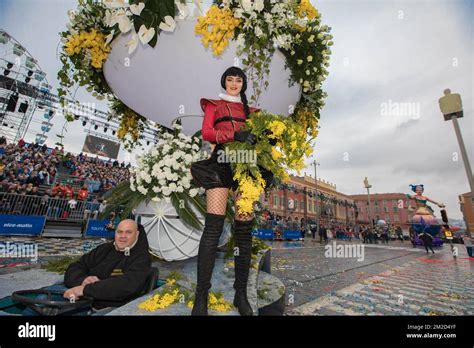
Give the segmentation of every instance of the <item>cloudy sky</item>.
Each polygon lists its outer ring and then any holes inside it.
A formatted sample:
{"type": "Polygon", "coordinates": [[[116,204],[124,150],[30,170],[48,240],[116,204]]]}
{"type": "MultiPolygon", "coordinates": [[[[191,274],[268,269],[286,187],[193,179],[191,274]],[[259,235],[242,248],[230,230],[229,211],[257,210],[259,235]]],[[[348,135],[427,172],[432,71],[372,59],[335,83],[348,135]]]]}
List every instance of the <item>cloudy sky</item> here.
{"type": "MultiPolygon", "coordinates": [[[[329,95],[320,123],[321,128],[315,151],[319,163],[318,176],[337,185],[339,191],[349,194],[364,193],[363,178],[368,176],[373,192],[409,192],[408,184],[424,183],[427,197],[446,203],[449,217],[461,218],[457,195],[469,191],[469,187],[452,123],[443,121],[437,102],[446,87],[462,95],[465,117],[459,121],[471,162],[474,161],[473,90],[474,6],[471,0],[370,0],[320,0],[311,2],[320,10],[324,23],[332,27],[334,43],[329,76],[324,85],[329,95]]],[[[26,47],[47,74],[48,82],[57,88],[56,73],[60,67],[57,52],[59,41],[58,33],[64,29],[67,22],[67,10],[76,8],[77,0],[0,0],[0,26],[26,47]]],[[[85,134],[76,128],[69,129],[65,143],[67,150],[77,152],[81,150],[85,134]]],[[[107,105],[96,100],[80,89],[76,95],[82,103],[94,103],[98,109],[107,110],[107,105]]],[[[64,122],[56,120],[52,134],[59,133],[64,122]]],[[[120,159],[129,159],[134,156],[121,151],[120,159]]],[[[314,170],[310,166],[306,173],[313,174],[314,170]]]]}

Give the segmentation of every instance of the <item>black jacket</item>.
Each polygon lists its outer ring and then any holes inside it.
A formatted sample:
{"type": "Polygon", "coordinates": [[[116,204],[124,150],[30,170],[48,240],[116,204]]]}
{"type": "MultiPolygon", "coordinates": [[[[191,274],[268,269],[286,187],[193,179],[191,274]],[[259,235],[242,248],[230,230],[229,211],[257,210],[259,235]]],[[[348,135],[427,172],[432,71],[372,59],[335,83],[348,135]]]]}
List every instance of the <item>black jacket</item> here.
{"type": "Polygon", "coordinates": [[[83,280],[88,276],[94,276],[99,277],[100,281],[85,286],[83,291],[84,295],[93,298],[95,308],[114,307],[120,306],[141,295],[145,287],[147,278],[151,269],[151,259],[148,250],[149,247],[145,231],[140,227],[138,241],[130,251],[129,257],[122,252],[116,250],[113,242],[106,243],[99,246],[90,252],[82,256],[80,260],[70,265],[65,273],[64,284],[68,287],[73,287],[81,285],[83,280]]]}
{"type": "Polygon", "coordinates": [[[432,243],[433,239],[434,238],[430,235],[426,233],[423,233],[419,235],[419,239],[420,239],[425,243],[423,244],[428,244],[428,245],[432,243]]]}

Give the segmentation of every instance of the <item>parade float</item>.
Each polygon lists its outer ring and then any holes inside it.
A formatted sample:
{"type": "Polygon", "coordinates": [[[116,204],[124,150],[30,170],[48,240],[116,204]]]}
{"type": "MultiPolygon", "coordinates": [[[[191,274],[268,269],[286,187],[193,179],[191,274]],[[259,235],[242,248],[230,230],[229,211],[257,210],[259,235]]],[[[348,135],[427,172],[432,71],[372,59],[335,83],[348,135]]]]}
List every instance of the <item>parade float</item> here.
{"type": "MultiPolygon", "coordinates": [[[[121,123],[117,135],[127,150],[141,148],[141,133],[153,123],[159,131],[155,144],[137,159],[137,167],[133,169],[130,181],[122,183],[110,193],[111,206],[121,206],[123,218],[133,212],[146,229],[152,254],[166,261],[185,260],[196,256],[206,210],[204,191],[195,185],[189,171],[190,163],[208,156],[199,133],[203,116],[199,103],[200,97],[217,95],[220,88],[216,84],[224,70],[231,65],[242,67],[249,79],[249,103],[263,111],[249,115],[244,128],[257,135],[265,131],[269,136],[253,145],[234,142],[227,145],[232,150],[255,150],[258,155],[257,165],[273,172],[276,184],[288,181],[288,172],[303,170],[305,158],[311,155],[318,132],[318,122],[326,95],[321,86],[327,76],[332,43],[331,27],[322,24],[319,12],[306,0],[297,1],[229,0],[217,1],[204,12],[200,1],[141,0],[79,0],[77,10],[68,12],[70,21],[65,32],[60,33],[62,42],[59,97],[73,98],[73,88],[83,85],[95,98],[110,101],[110,118],[121,123]]],[[[259,170],[247,162],[232,164],[244,198],[239,208],[250,214],[254,211],[254,204],[265,190],[259,170]]],[[[257,243],[263,247],[256,251],[255,263],[261,264],[266,245],[257,243]]],[[[230,196],[226,216],[233,217],[233,202],[230,196]]],[[[221,243],[226,243],[232,226],[228,223],[221,243]]],[[[167,298],[177,295],[173,290],[167,298]]],[[[66,113],[67,120],[75,120],[66,113]]]]}
{"type": "Polygon", "coordinates": [[[411,226],[416,235],[415,242],[416,244],[423,245],[422,241],[417,236],[424,233],[430,234],[433,238],[433,245],[437,247],[442,246],[443,242],[439,237],[442,227],[434,215],[434,211],[427,203],[429,202],[434,204],[441,208],[445,208],[445,205],[437,202],[424,195],[424,185],[421,184],[417,185],[409,185],[415,194],[406,194],[407,198],[415,202],[415,207],[409,206],[409,210],[413,211],[413,215],[411,218],[411,226]]]}

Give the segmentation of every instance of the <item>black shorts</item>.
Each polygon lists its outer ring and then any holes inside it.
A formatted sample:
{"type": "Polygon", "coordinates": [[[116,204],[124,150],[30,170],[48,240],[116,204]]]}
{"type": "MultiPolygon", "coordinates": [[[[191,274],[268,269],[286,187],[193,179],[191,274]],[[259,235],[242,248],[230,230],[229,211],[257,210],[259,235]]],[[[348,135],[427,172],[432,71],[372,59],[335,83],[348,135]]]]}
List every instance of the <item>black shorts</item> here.
{"type": "MultiPolygon", "coordinates": [[[[224,144],[217,144],[214,149],[209,159],[197,162],[199,165],[195,171],[191,170],[196,183],[207,190],[209,189],[222,187],[232,189],[237,192],[239,182],[233,179],[234,174],[230,162],[222,162],[218,161],[219,153],[220,150],[224,150],[224,144]]],[[[273,182],[273,173],[259,166],[260,171],[266,183],[265,191],[269,188],[273,182]]]]}

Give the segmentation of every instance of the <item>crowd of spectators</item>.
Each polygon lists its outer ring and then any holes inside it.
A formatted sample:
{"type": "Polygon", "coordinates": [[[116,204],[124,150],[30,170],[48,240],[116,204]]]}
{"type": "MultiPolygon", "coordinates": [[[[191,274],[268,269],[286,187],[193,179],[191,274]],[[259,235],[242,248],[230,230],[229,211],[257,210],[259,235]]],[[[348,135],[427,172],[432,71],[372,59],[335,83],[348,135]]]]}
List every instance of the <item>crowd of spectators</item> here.
{"type": "Polygon", "coordinates": [[[102,160],[97,157],[88,157],[82,153],[78,155],[66,153],[60,148],[51,149],[46,146],[33,143],[28,144],[21,140],[15,144],[8,144],[5,138],[0,137],[0,193],[16,194],[4,196],[0,202],[0,212],[18,214],[29,214],[33,212],[42,215],[46,214],[53,218],[67,218],[75,210],[80,210],[84,217],[96,217],[99,212],[104,210],[106,202],[102,198],[103,194],[121,182],[129,179],[129,165],[110,160],[106,161],[102,160]],[[39,198],[20,199],[21,196],[36,196],[39,198]],[[59,181],[60,171],[64,174],[59,181]]]}

